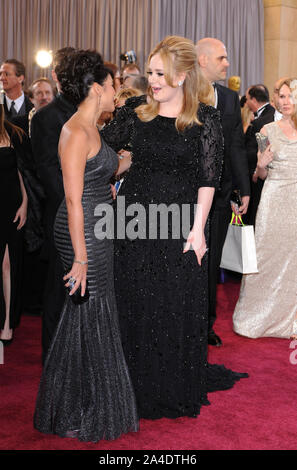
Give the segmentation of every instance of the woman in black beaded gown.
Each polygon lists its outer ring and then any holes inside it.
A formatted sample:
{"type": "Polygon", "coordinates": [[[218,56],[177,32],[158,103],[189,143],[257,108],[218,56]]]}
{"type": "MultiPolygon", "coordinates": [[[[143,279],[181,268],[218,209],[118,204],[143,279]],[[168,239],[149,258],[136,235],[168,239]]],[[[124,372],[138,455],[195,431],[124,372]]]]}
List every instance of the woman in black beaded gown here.
{"type": "Polygon", "coordinates": [[[22,303],[22,271],[23,237],[22,228],[26,221],[28,199],[21,174],[18,169],[17,155],[14,145],[21,141],[22,137],[22,130],[4,120],[4,110],[3,105],[0,101],[0,200],[2,201],[1,210],[0,251],[0,261],[1,265],[0,276],[0,339],[6,345],[10,344],[13,338],[13,330],[18,324],[20,319],[22,303]]]}
{"type": "Polygon", "coordinates": [[[206,95],[210,88],[200,75],[195,48],[191,40],[174,36],[164,39],[152,52],[148,61],[148,69],[150,88],[148,103],[144,97],[131,98],[107,127],[102,132],[104,139],[117,151],[122,148],[132,149],[132,164],[124,179],[117,198],[117,219],[115,251],[115,285],[123,345],[135,391],[140,417],[151,419],[164,417],[197,416],[202,405],[208,404],[207,392],[229,388],[244,374],[237,374],[221,366],[207,364],[207,248],[208,228],[207,219],[215,189],[219,184],[223,153],[223,140],[219,114],[213,107],[199,104],[199,96],[206,95]],[[160,233],[164,228],[164,222],[153,220],[152,214],[158,204],[171,209],[173,216],[168,218],[168,239],[160,233]],[[178,228],[185,229],[181,214],[186,212],[187,208],[191,208],[192,220],[185,235],[178,235],[178,228]],[[199,206],[194,219],[193,207],[197,202],[199,206]],[[143,207],[147,217],[143,221],[143,207]],[[126,236],[122,235],[126,226],[126,236]],[[125,209],[130,216],[125,216],[125,209]]]}
{"type": "Polygon", "coordinates": [[[138,430],[138,419],[134,394],[121,344],[114,291],[113,264],[113,241],[108,239],[97,239],[94,230],[97,220],[95,209],[99,203],[109,207],[112,201],[109,180],[118,169],[118,156],[100,138],[96,123],[103,110],[111,113],[114,109],[112,79],[99,54],[94,51],[77,51],[68,57],[66,71],[61,78],[61,85],[66,98],[78,106],[78,110],[64,126],[61,133],[59,147],[65,192],[65,197],[58,210],[55,223],[55,242],[67,274],[63,277],[69,289],[58,326],[46,359],[40,384],[33,424],[41,432],[58,434],[63,437],[76,437],[80,440],[96,442],[101,439],[114,439],[127,432],[138,430]],[[73,303],[78,293],[84,302],[80,304],[73,303]]]}

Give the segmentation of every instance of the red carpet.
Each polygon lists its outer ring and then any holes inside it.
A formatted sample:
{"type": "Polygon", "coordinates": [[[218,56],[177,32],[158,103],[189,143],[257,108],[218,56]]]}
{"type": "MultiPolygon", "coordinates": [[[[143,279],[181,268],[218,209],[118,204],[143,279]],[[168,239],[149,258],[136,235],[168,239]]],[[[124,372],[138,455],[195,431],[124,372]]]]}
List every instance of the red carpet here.
{"type": "Polygon", "coordinates": [[[54,436],[41,434],[33,429],[32,419],[41,369],[40,362],[40,331],[41,321],[39,317],[23,316],[20,327],[16,330],[14,342],[5,349],[5,364],[0,366],[1,395],[0,428],[0,450],[165,450],[272,450],[296,450],[297,417],[296,412],[296,379],[297,367],[290,358],[297,359],[297,342],[295,346],[296,354],[290,347],[291,341],[271,338],[252,340],[238,336],[232,332],[232,313],[238,294],[239,284],[229,282],[218,287],[218,318],[215,331],[223,338],[223,347],[210,349],[209,362],[220,363],[239,372],[248,372],[250,377],[237,383],[233,389],[209,394],[211,406],[203,407],[201,414],[197,419],[182,418],[175,420],[164,419],[156,421],[141,420],[139,433],[131,433],[111,442],[102,441],[97,444],[84,444],[74,439],[64,439],[54,436]]]}

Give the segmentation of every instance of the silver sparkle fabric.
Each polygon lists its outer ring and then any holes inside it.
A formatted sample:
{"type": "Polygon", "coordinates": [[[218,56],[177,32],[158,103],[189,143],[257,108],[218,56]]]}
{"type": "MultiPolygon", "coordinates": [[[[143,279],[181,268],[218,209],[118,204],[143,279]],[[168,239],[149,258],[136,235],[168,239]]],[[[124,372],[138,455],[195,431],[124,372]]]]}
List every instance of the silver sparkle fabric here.
{"type": "MultiPolygon", "coordinates": [[[[90,296],[89,300],[81,305],[75,305],[67,294],[61,317],[45,363],[38,393],[34,418],[35,428],[44,433],[53,433],[63,437],[76,437],[80,440],[96,442],[102,439],[116,439],[123,433],[138,430],[138,417],[134,393],[122,347],[114,289],[113,268],[113,240],[96,238],[94,228],[98,220],[95,209],[99,203],[111,206],[112,202],[109,180],[117,168],[118,160],[116,153],[102,141],[102,145],[98,154],[87,161],[85,173],[82,203],[84,214],[84,228],[88,259],[88,277],[90,296]]],[[[66,271],[72,266],[74,255],[69,231],[65,198],[57,212],[55,227],[55,242],[66,271]]]]}
{"type": "Polygon", "coordinates": [[[257,214],[255,233],[257,256],[259,273],[243,276],[239,298],[233,315],[234,331],[238,334],[252,338],[267,337],[289,338],[297,332],[297,245],[296,240],[297,218],[296,212],[297,190],[297,140],[289,140],[275,121],[265,126],[274,156],[273,162],[269,166],[268,175],[265,181],[257,214]]]}

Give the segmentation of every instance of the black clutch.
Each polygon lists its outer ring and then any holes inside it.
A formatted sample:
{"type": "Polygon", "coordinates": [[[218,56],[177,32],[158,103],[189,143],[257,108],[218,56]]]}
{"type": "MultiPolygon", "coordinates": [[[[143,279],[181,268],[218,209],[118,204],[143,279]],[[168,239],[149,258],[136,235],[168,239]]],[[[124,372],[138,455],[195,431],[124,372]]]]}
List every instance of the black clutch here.
{"type": "MultiPolygon", "coordinates": [[[[75,305],[80,305],[88,301],[90,295],[89,292],[88,283],[88,279],[86,282],[86,288],[84,296],[81,295],[81,284],[79,287],[70,297],[72,301],[75,305]]],[[[75,284],[75,280],[69,281],[68,279],[69,284],[66,288],[69,294],[73,288],[75,284]]],[[[65,275],[69,273],[71,269],[70,267],[69,269],[65,271],[65,275]]]]}
{"type": "Polygon", "coordinates": [[[242,198],[241,200],[240,192],[237,190],[233,190],[230,198],[231,202],[235,204],[239,207],[241,207],[242,203],[242,198]]]}

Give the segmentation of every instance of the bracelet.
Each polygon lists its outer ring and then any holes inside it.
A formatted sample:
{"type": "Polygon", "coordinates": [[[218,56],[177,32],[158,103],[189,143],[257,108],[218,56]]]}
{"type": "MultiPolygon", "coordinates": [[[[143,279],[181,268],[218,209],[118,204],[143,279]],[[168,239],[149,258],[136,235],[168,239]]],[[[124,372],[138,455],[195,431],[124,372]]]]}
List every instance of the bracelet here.
{"type": "Polygon", "coordinates": [[[88,261],[84,261],[74,260],[74,263],[78,263],[79,264],[84,265],[88,264],[88,261]]]}

